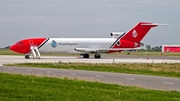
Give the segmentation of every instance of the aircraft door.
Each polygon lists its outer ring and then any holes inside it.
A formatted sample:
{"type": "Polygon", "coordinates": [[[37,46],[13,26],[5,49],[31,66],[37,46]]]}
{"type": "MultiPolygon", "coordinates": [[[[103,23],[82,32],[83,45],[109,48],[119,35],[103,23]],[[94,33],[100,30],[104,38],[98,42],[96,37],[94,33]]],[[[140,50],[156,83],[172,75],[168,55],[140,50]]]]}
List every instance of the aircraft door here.
{"type": "Polygon", "coordinates": [[[29,40],[29,44],[30,46],[34,46],[34,44],[33,40],[29,40]]]}
{"type": "Polygon", "coordinates": [[[39,45],[35,44],[33,40],[29,40],[29,46],[37,46],[39,45]]]}

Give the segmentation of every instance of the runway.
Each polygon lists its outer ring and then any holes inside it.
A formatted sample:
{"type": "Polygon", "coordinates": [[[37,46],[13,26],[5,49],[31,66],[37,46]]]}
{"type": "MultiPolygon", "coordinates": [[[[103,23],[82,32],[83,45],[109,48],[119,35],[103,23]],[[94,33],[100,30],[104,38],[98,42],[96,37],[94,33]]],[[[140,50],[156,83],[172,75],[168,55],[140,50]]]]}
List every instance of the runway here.
{"type": "Polygon", "coordinates": [[[147,59],[146,56],[120,56],[108,55],[104,55],[102,59],[96,59],[92,58],[86,59],[76,56],[44,56],[43,55],[41,59],[24,59],[24,56],[16,56],[0,55],[0,72],[14,73],[30,75],[46,76],[59,77],[67,77],[75,79],[81,79],[91,81],[97,81],[107,83],[135,86],[152,89],[163,90],[173,90],[180,91],[180,78],[172,78],[168,77],[152,76],[141,75],[131,74],[116,73],[102,72],[88,71],[78,70],[70,70],[60,69],[44,68],[40,68],[12,67],[8,67],[2,65],[4,64],[15,63],[32,62],[30,63],[49,62],[78,62],[99,63],[164,63],[162,62],[171,63],[180,63],[180,58],[178,57],[168,57],[152,56],[147,59]]]}
{"type": "Polygon", "coordinates": [[[27,62],[31,63],[46,62],[78,62],[95,63],[180,63],[180,57],[171,57],[163,56],[165,57],[159,56],[138,56],[122,55],[102,55],[102,58],[100,59],[94,59],[91,55],[91,57],[87,59],[81,58],[83,57],[73,56],[41,56],[41,59],[25,59],[24,56],[18,56],[4,55],[0,55],[0,66],[4,64],[15,63],[20,63],[27,62]]]}
{"type": "Polygon", "coordinates": [[[145,88],[160,90],[171,90],[180,91],[180,79],[178,78],[163,77],[157,76],[136,75],[134,74],[115,73],[105,72],[85,71],[83,70],[71,70],[61,69],[43,68],[39,68],[21,67],[14,67],[0,66],[0,70],[1,72],[16,73],[20,74],[31,75],[44,76],[61,78],[66,77],[73,79],[77,79],[89,81],[97,81],[105,83],[116,84],[124,85],[129,86],[135,86],[145,88]]]}

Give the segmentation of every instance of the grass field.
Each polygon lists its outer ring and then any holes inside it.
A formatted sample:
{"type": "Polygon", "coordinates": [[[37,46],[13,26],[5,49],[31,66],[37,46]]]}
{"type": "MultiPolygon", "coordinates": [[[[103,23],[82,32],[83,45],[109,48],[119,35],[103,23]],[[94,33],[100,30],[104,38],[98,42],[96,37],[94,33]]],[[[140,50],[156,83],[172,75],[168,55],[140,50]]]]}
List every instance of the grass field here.
{"type": "Polygon", "coordinates": [[[0,48],[0,55],[20,55],[20,54],[13,52],[8,49],[0,48]]]}
{"type": "Polygon", "coordinates": [[[11,66],[19,66],[32,67],[49,68],[59,68],[68,69],[85,70],[100,71],[111,72],[126,73],[137,74],[154,75],[159,76],[176,77],[180,77],[180,63],[157,63],[159,64],[151,63],[134,63],[130,64],[122,63],[100,63],[96,64],[90,63],[70,63],[72,62],[66,63],[60,62],[58,63],[22,63],[10,64],[6,64],[4,65],[11,66]]]}
{"type": "Polygon", "coordinates": [[[70,80],[65,78],[63,79],[54,78],[42,77],[29,76],[25,76],[14,74],[10,74],[0,73],[0,101],[180,101],[180,92],[172,91],[162,91],[152,90],[135,87],[122,86],[109,84],[105,84],[96,82],[88,82],[76,80],[70,80]]]}
{"type": "MultiPolygon", "coordinates": [[[[149,51],[150,52],[146,51],[139,51],[135,52],[130,52],[130,54],[128,54],[128,52],[114,53],[110,53],[113,55],[137,55],[152,56],[162,56],[160,55],[167,56],[180,56],[180,53],[166,53],[168,52],[161,53],[163,52],[149,51]]],[[[19,54],[11,51],[8,49],[0,48],[0,55],[22,55],[24,54],[19,54]]],[[[73,54],[59,53],[41,53],[41,55],[47,55],[62,56],[69,55],[69,56],[73,55],[77,55],[78,54],[73,54]]]]}

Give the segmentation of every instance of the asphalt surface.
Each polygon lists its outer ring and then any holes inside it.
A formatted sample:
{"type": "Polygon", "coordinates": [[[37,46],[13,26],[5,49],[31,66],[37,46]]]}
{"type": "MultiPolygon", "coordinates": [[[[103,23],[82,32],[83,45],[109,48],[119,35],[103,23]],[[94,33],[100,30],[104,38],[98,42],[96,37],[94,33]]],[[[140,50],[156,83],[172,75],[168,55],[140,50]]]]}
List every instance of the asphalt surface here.
{"type": "Polygon", "coordinates": [[[143,55],[145,56],[141,55],[118,55],[112,54],[114,55],[109,54],[107,55],[102,55],[102,58],[108,59],[109,58],[123,59],[147,59],[145,58],[152,59],[159,59],[163,60],[161,59],[168,60],[180,60],[180,56],[162,56],[164,55],[160,56],[161,55],[157,56],[147,56],[143,55]]]}
{"type": "Polygon", "coordinates": [[[0,66],[4,64],[19,63],[29,62],[33,63],[44,62],[78,62],[95,63],[180,63],[180,57],[170,57],[154,56],[148,56],[148,58],[145,56],[128,56],[130,55],[125,56],[121,55],[122,56],[112,55],[102,55],[102,58],[100,59],[96,59],[91,56],[90,58],[86,59],[83,58],[78,56],[41,56],[41,59],[25,59],[24,56],[18,56],[4,55],[0,55],[0,66]]]}

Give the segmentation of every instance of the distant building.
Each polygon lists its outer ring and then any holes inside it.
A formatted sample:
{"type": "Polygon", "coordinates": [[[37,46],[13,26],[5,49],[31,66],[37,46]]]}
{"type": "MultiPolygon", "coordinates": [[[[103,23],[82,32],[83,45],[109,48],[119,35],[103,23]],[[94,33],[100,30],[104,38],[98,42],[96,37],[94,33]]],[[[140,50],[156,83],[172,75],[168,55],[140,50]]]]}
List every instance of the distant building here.
{"type": "Polygon", "coordinates": [[[180,52],[180,45],[163,45],[162,48],[162,52],[180,52]]]}

